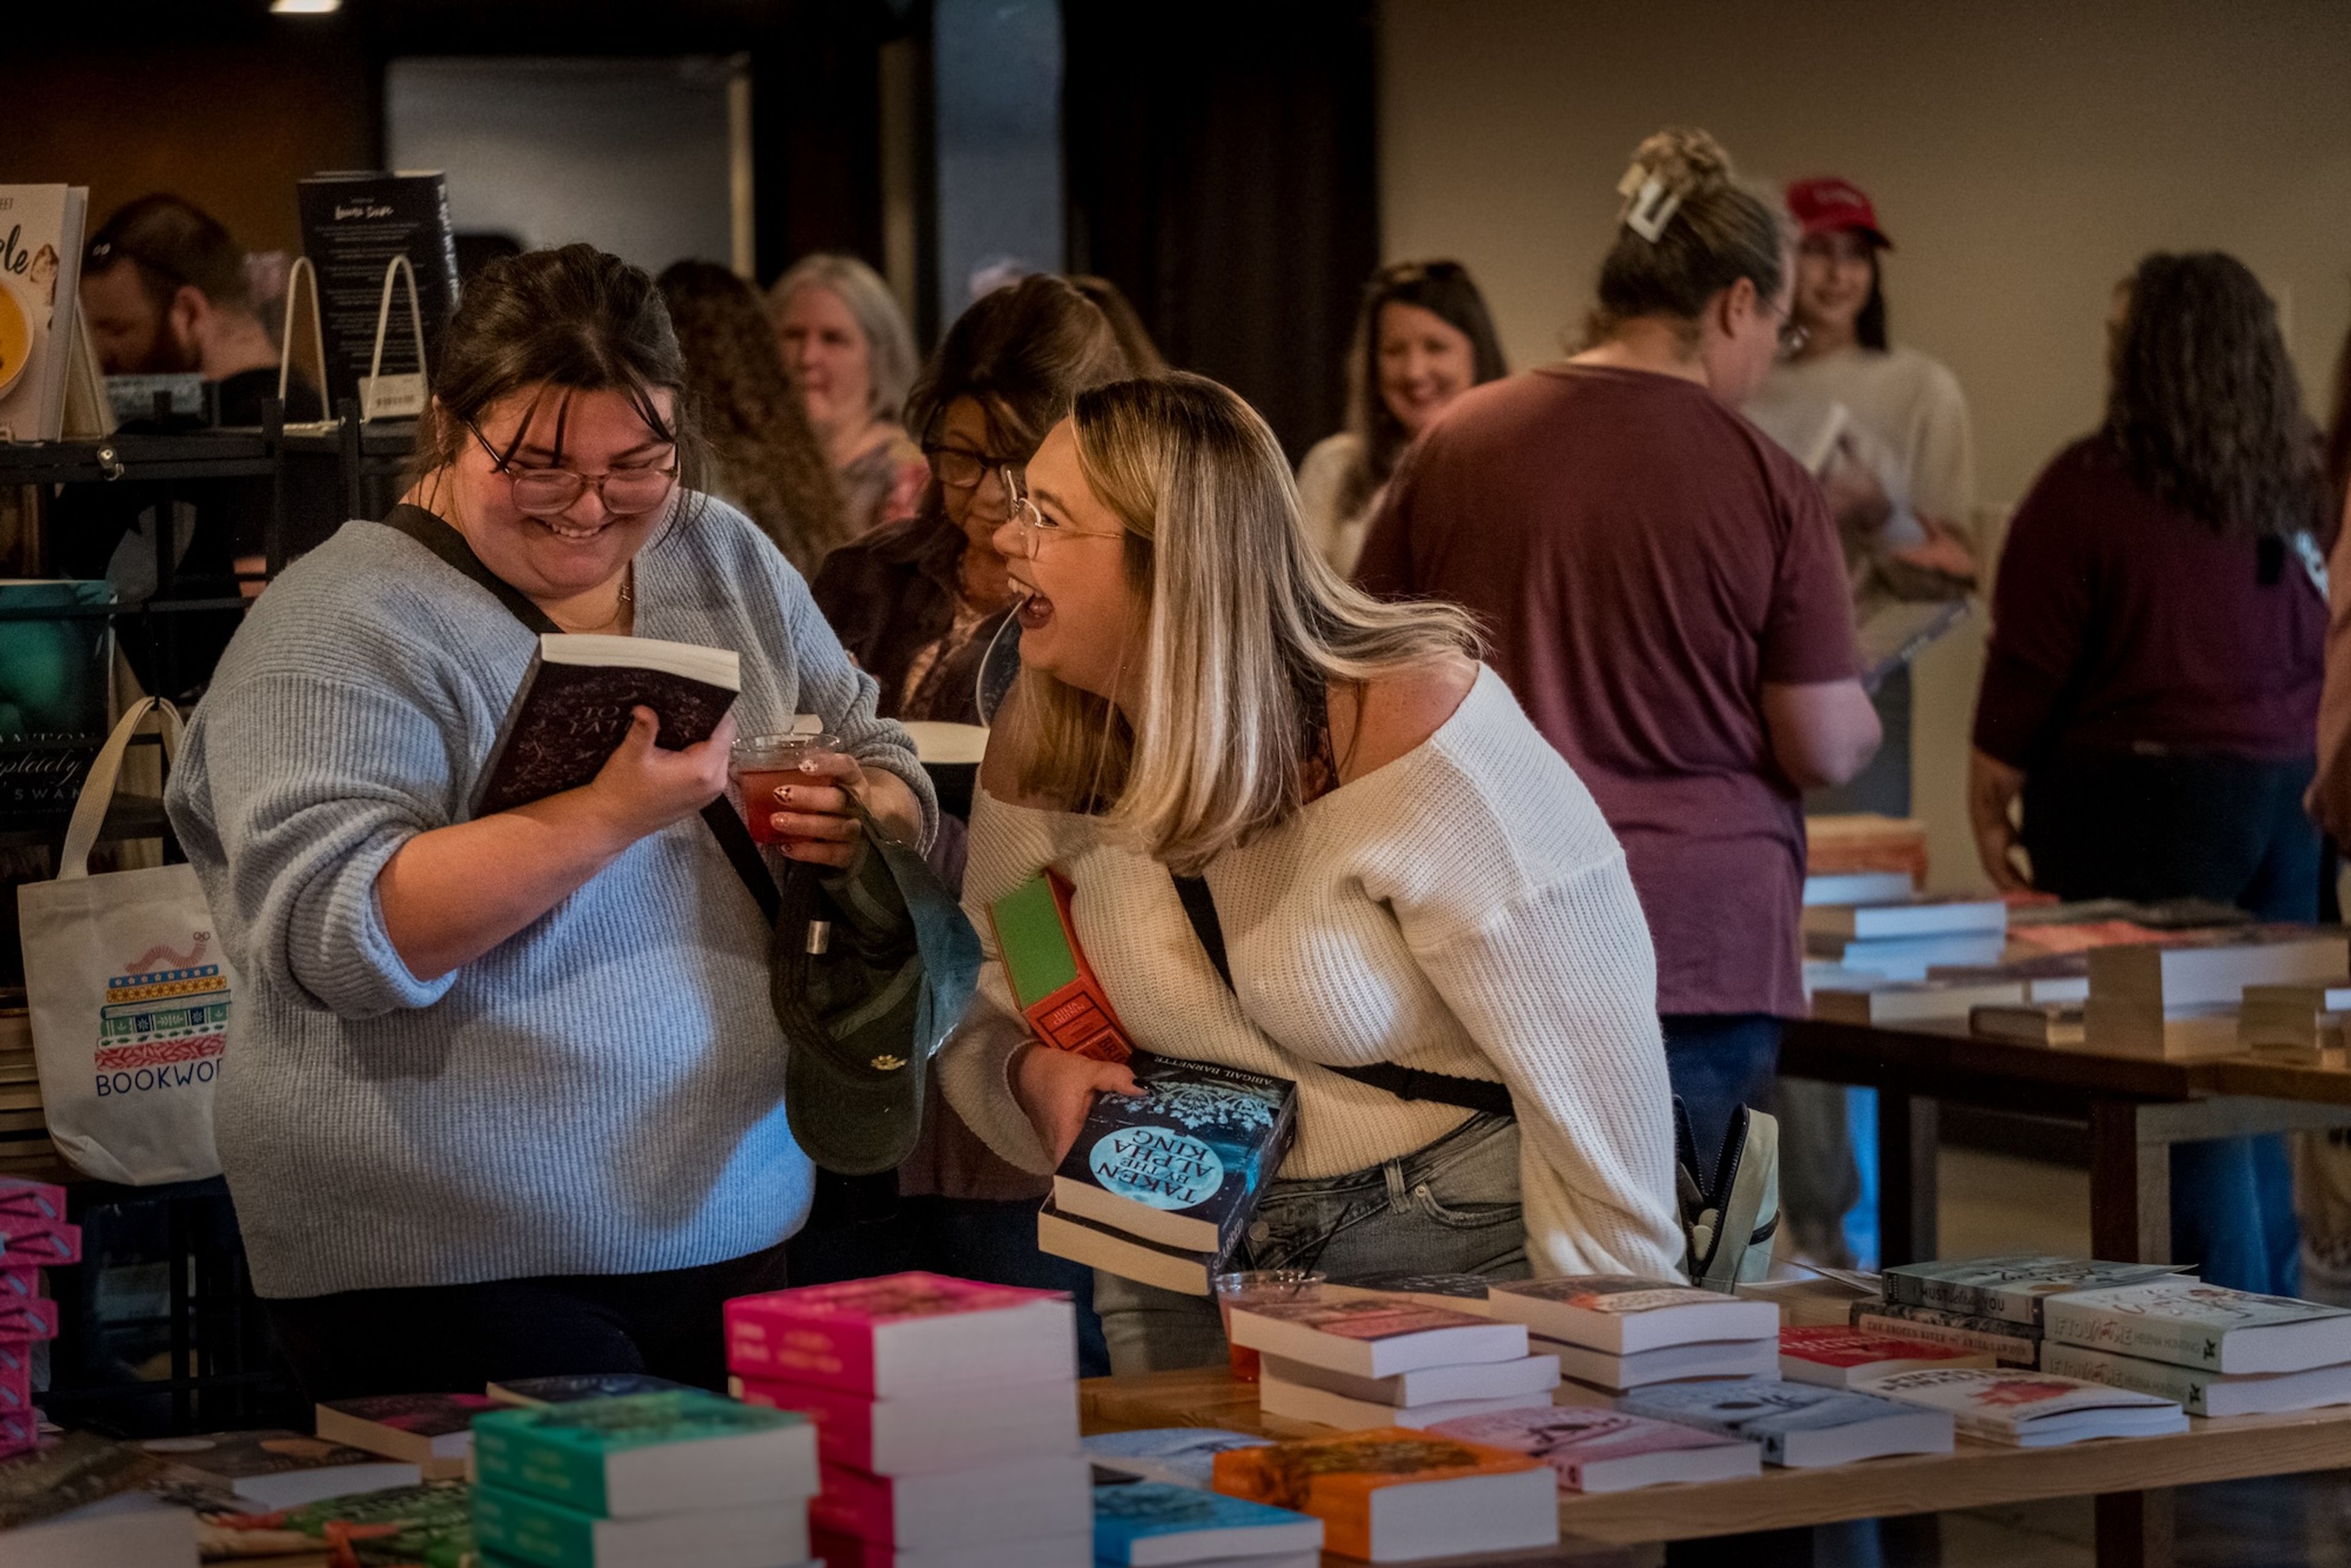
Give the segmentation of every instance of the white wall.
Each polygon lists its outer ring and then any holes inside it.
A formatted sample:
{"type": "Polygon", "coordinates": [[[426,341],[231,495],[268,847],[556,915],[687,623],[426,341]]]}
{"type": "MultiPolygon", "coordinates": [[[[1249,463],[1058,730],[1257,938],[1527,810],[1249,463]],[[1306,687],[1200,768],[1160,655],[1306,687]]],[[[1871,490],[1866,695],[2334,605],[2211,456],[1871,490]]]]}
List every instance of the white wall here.
{"type": "MultiPolygon", "coordinates": [[[[2287,307],[2289,340],[2317,407],[2351,312],[2351,8],[2338,0],[2145,0],[2056,5],[2002,0],[1928,7],[1831,0],[1773,5],[1668,0],[1625,7],[1505,0],[1383,0],[1381,132],[1384,247],[1390,257],[1452,256],[1468,263],[1487,291],[1514,366],[1541,362],[1582,318],[1617,207],[1614,184],[1640,137],[1665,124],[1699,124],[1721,139],[1747,174],[1777,179],[1839,172],[1869,190],[1898,246],[1886,268],[1894,335],[1950,363],[1974,405],[1982,500],[2005,508],[2060,444],[2095,424],[2103,395],[2103,326],[2110,287],[2148,249],[2225,247],[2247,261],[2287,307]]],[[[1914,750],[1916,806],[1931,823],[1937,883],[1978,885],[1959,782],[1980,649],[1981,618],[1921,662],[1914,750]]]]}

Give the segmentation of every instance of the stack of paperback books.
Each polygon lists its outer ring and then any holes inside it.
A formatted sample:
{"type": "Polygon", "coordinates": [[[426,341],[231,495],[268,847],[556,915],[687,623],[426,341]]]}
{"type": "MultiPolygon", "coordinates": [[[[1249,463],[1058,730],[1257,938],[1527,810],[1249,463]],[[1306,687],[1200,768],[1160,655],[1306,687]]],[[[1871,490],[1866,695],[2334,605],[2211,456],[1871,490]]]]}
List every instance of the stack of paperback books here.
{"type": "Polygon", "coordinates": [[[1783,1379],[1835,1388],[1855,1388],[1876,1377],[1926,1368],[1989,1368],[1998,1364],[1992,1353],[1917,1338],[1877,1333],[1834,1326],[1790,1326],[1780,1331],[1780,1372],[1783,1379]]]}
{"type": "Polygon", "coordinates": [[[423,1394],[369,1396],[319,1404],[314,1410],[314,1429],[320,1437],[416,1466],[423,1480],[465,1479],[473,1443],[472,1427],[475,1417],[499,1406],[487,1396],[461,1394],[423,1394]]]}
{"type": "Polygon", "coordinates": [[[1613,1395],[1645,1385],[1699,1378],[1778,1375],[1780,1312],[1773,1302],[1735,1298],[1676,1283],[1625,1276],[1594,1275],[1493,1283],[1486,1309],[1494,1317],[1524,1324],[1533,1333],[1532,1350],[1556,1359],[1565,1377],[1589,1389],[1613,1395]]]}
{"type": "Polygon", "coordinates": [[[2204,934],[2192,942],[2180,934],[2166,944],[2101,947],[2091,951],[2089,997],[2085,1009],[2085,1046],[2092,1051],[2170,1061],[2231,1054],[2241,1051],[2239,1010],[2249,987],[2339,985],[2351,968],[2351,942],[2342,931],[2293,926],[2261,926],[2204,934]]]}
{"type": "Polygon", "coordinates": [[[802,1414],[814,1423],[822,1460],[822,1490],[810,1509],[820,1556],[837,1568],[1085,1568],[1094,1555],[1090,1473],[1078,1444],[1073,1307],[1063,1294],[979,1284],[923,1272],[740,1297],[726,1305],[726,1344],[737,1393],[747,1403],[802,1414]]]}
{"type": "Polygon", "coordinates": [[[1228,1331],[1235,1344],[1259,1351],[1262,1358],[1259,1406],[1264,1415],[1347,1429],[1373,1427],[1420,1428],[1459,1416],[1548,1405],[1561,1376],[1556,1360],[1531,1353],[1526,1328],[1396,1295],[1350,1291],[1340,1296],[1234,1307],[1228,1331]]]}
{"type": "Polygon", "coordinates": [[[1168,1568],[1195,1563],[1221,1568],[1320,1568],[1324,1529],[1322,1520],[1290,1510],[1176,1483],[1119,1479],[1093,1489],[1093,1548],[1095,1563],[1110,1568],[1168,1568]]]}
{"type": "Polygon", "coordinates": [[[1862,1386],[1864,1393],[1908,1405],[1926,1406],[1955,1422],[1959,1432],[1976,1439],[2020,1448],[2056,1447],[2100,1437],[2158,1436],[2187,1431],[2187,1418],[2178,1402],[2037,1370],[1980,1369],[1920,1369],[1873,1379],[1862,1386]]]}
{"type": "Polygon", "coordinates": [[[1397,1427],[1230,1449],[1214,1457],[1217,1491],[1312,1515],[1324,1522],[1326,1550],[1338,1555],[1382,1563],[1553,1546],[1560,1537],[1555,1471],[1539,1459],[1506,1449],[1397,1427]]]}
{"type": "Polygon", "coordinates": [[[1873,972],[1905,980],[1924,981],[1929,965],[1991,965],[2000,960],[2006,942],[2007,907],[1998,899],[1933,898],[1915,895],[1884,903],[1809,904],[1802,913],[1807,955],[1833,962],[1847,969],[1873,972]]]}
{"type": "Polygon", "coordinates": [[[1618,1398],[1615,1408],[1625,1413],[1683,1425],[1758,1445],[1763,1463],[1794,1469],[1840,1465],[1888,1455],[1949,1453],[1954,1446],[1954,1422],[1951,1415],[1881,1396],[1882,1381],[1857,1390],[1831,1389],[1772,1377],[1656,1385],[1635,1390],[1618,1398]]]}
{"type": "Polygon", "coordinates": [[[1882,1272],[1883,1301],[1856,1301],[1848,1311],[1853,1328],[1868,1333],[1930,1342],[1991,1355],[1999,1367],[2040,1367],[2044,1303],[2066,1292],[2100,1290],[2182,1277],[2171,1265],[2120,1263],[2051,1255],[2024,1254],[1896,1266],[1882,1272]]]}
{"type": "Polygon", "coordinates": [[[2043,1368],[2048,1372],[2178,1401],[2192,1416],[2224,1416],[2290,1411],[2351,1402],[2351,1312],[2305,1301],[2246,1293],[2181,1278],[2053,1297],[2044,1304],[2043,1368]]]}
{"type": "Polygon", "coordinates": [[[66,1221],[65,1194],[57,1186],[16,1177],[0,1176],[0,1457],[30,1449],[37,1445],[39,1417],[33,1405],[36,1346],[55,1337],[58,1324],[57,1304],[40,1294],[40,1270],[79,1262],[81,1250],[80,1228],[66,1221]]]}
{"type": "Polygon", "coordinates": [[[1038,1217],[1040,1249],[1164,1289],[1207,1297],[1213,1276],[1224,1270],[1290,1145],[1295,1130],[1295,1082],[1210,1062],[1186,1061],[1134,1051],[1128,1061],[1142,1096],[1101,1095],[1054,1179],[1052,1194],[1038,1217]]]}
{"type": "Polygon", "coordinates": [[[809,1501],[819,1485],[816,1431],[796,1414],[756,1408],[698,1389],[498,1410],[481,1416],[473,1426],[477,1479],[472,1491],[473,1529],[486,1568],[794,1568],[810,1561],[809,1501]]]}
{"type": "Polygon", "coordinates": [[[1432,1434],[1521,1453],[1544,1461],[1557,1472],[1562,1490],[1587,1493],[1616,1492],[1665,1483],[1738,1479],[1760,1474],[1762,1450],[1760,1445],[1683,1425],[1590,1406],[1561,1406],[1464,1417],[1430,1428],[1432,1434]]]}

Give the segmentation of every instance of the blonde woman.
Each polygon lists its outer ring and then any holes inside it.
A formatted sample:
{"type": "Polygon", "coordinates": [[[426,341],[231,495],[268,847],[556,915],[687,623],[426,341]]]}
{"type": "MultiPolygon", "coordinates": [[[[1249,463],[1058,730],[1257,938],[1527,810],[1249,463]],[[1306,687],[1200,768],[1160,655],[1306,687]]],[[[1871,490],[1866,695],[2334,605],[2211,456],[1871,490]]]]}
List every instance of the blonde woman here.
{"type": "MultiPolygon", "coordinates": [[[[1655,960],[1623,855],[1593,801],[1493,674],[1470,657],[1471,624],[1448,606],[1380,604],[1345,585],[1308,547],[1282,452],[1261,419],[1215,382],[1181,374],[1085,392],[1037,452],[998,542],[1020,593],[1024,675],[990,742],[973,822],[966,901],[976,910],[1050,864],[1073,883],[1078,935],[1118,1014],[1144,1050],[1284,1076],[1300,1083],[1299,1136],[1244,1244],[1244,1266],[1479,1272],[1500,1278],[1600,1270],[1670,1277],[1677,1262],[1668,1087],[1654,1004],[1655,960]],[[1402,1067],[1444,1076],[1447,1098],[1405,1099],[1374,1081],[1402,1067]],[[1192,895],[1213,915],[1196,925],[1176,876],[1202,878],[1192,895]],[[1220,936],[1228,981],[1204,942],[1220,936]]],[[[993,960],[978,1004],[949,1048],[942,1078],[956,1108],[1002,1156],[1033,1171],[1060,1161],[1097,1093],[1134,1088],[1126,1070],[1056,1052],[1029,1040],[993,960]]],[[[1212,1305],[1103,1275],[1096,1293],[1116,1371],[1203,1364],[1222,1354],[1212,1305]]]]}
{"type": "Polygon", "coordinates": [[[841,485],[847,528],[852,537],[914,515],[929,475],[924,455],[899,421],[918,362],[912,333],[886,284],[870,267],[850,256],[819,252],[805,257],[782,275],[769,289],[768,304],[784,361],[804,400],[809,423],[824,447],[841,485]]]}

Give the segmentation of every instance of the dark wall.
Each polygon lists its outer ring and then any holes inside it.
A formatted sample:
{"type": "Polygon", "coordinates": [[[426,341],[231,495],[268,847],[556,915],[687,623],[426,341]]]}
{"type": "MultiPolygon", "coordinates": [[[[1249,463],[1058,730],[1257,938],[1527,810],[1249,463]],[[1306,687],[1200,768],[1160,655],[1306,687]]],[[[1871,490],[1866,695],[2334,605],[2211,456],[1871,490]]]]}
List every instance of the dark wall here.
{"type": "Polygon", "coordinates": [[[1065,0],[1066,63],[1064,116],[1071,270],[1102,273],[1128,292],[1171,363],[1227,382],[1261,411],[1295,460],[1310,444],[1340,427],[1343,400],[1343,360],[1361,285],[1378,260],[1374,27],[1370,4],[1327,0],[1249,5],[1211,0],[1178,7],[1065,0]]]}

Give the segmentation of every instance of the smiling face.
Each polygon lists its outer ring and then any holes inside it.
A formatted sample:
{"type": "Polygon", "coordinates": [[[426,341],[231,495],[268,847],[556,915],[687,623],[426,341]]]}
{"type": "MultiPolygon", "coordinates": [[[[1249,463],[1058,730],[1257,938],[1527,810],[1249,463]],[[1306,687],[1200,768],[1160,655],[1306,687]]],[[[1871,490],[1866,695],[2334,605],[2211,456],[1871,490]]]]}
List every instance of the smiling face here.
{"type": "Polygon", "coordinates": [[[1029,559],[1019,524],[1008,521],[996,534],[996,548],[1007,557],[1016,591],[1029,594],[1019,610],[1022,663],[1077,689],[1116,701],[1143,677],[1150,609],[1128,580],[1125,565],[1127,531],[1117,516],[1092,493],[1080,465],[1072,423],[1066,418],[1053,427],[1027,466],[1027,491],[1046,524],[1029,559]]]}
{"type": "Polygon", "coordinates": [[[1874,282],[1874,248],[1869,238],[1859,230],[1844,229],[1811,235],[1803,240],[1797,256],[1795,307],[1798,321],[1810,332],[1826,341],[1842,343],[1853,336],[1856,320],[1868,302],[1874,282]]]}
{"type": "Polygon", "coordinates": [[[805,401],[809,420],[821,440],[863,428],[869,420],[872,390],[870,342],[846,302],[831,288],[810,282],[792,291],[777,318],[777,334],[784,361],[805,401]]]}
{"type": "MultiPolygon", "coordinates": [[[[549,387],[523,389],[494,403],[475,422],[482,442],[461,430],[456,458],[433,476],[449,497],[447,514],[490,570],[536,601],[560,603],[615,580],[675,505],[675,495],[647,512],[618,515],[607,508],[592,484],[560,513],[545,517],[525,513],[515,505],[511,474],[560,467],[591,477],[634,469],[674,469],[679,458],[675,445],[650,427],[628,394],[616,391],[579,392],[549,387]],[[491,454],[512,450],[507,471],[501,472],[491,454]]],[[[665,425],[674,419],[674,396],[657,388],[648,397],[665,425]]]]}
{"type": "Polygon", "coordinates": [[[1475,382],[1475,347],[1469,336],[1424,307],[1393,300],[1382,306],[1379,316],[1377,350],[1380,394],[1387,410],[1414,436],[1450,402],[1475,382]]]}

